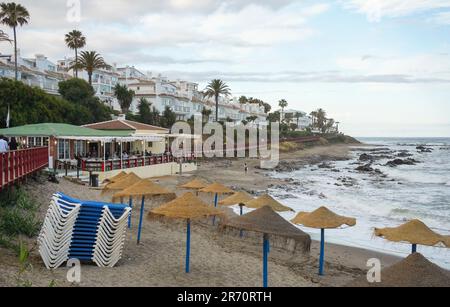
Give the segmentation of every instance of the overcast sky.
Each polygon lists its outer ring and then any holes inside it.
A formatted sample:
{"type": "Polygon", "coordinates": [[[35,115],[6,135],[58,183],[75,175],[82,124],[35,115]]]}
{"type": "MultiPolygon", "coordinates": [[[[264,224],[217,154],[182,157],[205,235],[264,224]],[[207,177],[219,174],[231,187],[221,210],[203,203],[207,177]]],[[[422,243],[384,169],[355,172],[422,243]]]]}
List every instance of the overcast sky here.
{"type": "MultiPolygon", "coordinates": [[[[18,40],[22,56],[45,54],[53,61],[73,54],[64,45],[64,34],[75,28],[81,30],[87,37],[87,50],[95,50],[102,54],[108,62],[120,65],[134,65],[142,70],[165,74],[174,79],[180,78],[198,82],[202,89],[211,78],[221,78],[229,84],[235,96],[244,95],[261,98],[275,106],[282,97],[288,101],[289,107],[309,112],[320,107],[324,108],[330,116],[340,121],[343,131],[356,136],[450,136],[450,0],[340,0],[332,1],[276,0],[81,0],[81,20],[74,22],[67,17],[68,9],[76,0],[24,0],[16,2],[26,5],[31,15],[31,23],[18,30],[18,40]]],[[[1,53],[11,53],[11,47],[4,42],[0,47],[1,53]]],[[[0,25],[7,33],[12,32],[0,25]]]]}

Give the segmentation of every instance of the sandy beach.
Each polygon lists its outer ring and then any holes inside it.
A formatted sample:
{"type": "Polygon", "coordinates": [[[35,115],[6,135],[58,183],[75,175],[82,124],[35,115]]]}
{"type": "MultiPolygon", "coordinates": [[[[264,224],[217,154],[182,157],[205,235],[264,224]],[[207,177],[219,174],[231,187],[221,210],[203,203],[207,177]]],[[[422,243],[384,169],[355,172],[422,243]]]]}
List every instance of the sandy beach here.
{"type": "MultiPolygon", "coordinates": [[[[91,265],[83,265],[81,284],[71,285],[66,280],[67,268],[62,267],[52,271],[46,269],[36,249],[36,239],[25,239],[32,248],[31,259],[32,267],[21,277],[31,282],[33,286],[47,286],[53,281],[58,286],[217,286],[259,287],[262,283],[262,266],[261,245],[249,241],[226,237],[218,230],[217,226],[202,222],[194,223],[192,230],[191,263],[191,274],[184,274],[185,236],[185,225],[179,222],[160,222],[144,220],[141,245],[136,245],[138,215],[135,211],[132,218],[133,229],[129,231],[122,259],[115,268],[104,269],[91,265]]],[[[365,275],[367,259],[376,257],[380,259],[384,268],[393,264],[400,258],[366,250],[326,243],[326,275],[322,277],[317,276],[319,247],[318,242],[313,241],[310,256],[296,255],[277,247],[269,255],[269,285],[295,287],[302,286],[342,286],[355,278],[365,275]]],[[[211,182],[218,181],[232,188],[244,190],[250,193],[260,193],[275,185],[285,185],[290,183],[268,177],[267,172],[257,168],[260,161],[248,159],[249,171],[246,175],[243,168],[245,160],[220,159],[216,160],[200,161],[198,172],[161,178],[156,178],[158,182],[182,195],[185,191],[175,187],[195,177],[203,178],[211,182]]],[[[75,197],[104,201],[110,201],[110,195],[101,195],[100,191],[62,179],[59,184],[49,183],[30,183],[27,187],[33,198],[42,203],[41,213],[43,218],[50,198],[53,193],[59,191],[75,197]]],[[[334,145],[313,148],[281,155],[281,160],[285,162],[306,163],[345,158],[349,151],[346,145],[334,145]]],[[[16,276],[19,268],[17,258],[11,251],[0,248],[0,286],[17,286],[16,276]]],[[[158,202],[147,202],[146,213],[152,207],[158,205],[158,202]]],[[[211,197],[204,194],[203,199],[211,203],[211,197]]]]}

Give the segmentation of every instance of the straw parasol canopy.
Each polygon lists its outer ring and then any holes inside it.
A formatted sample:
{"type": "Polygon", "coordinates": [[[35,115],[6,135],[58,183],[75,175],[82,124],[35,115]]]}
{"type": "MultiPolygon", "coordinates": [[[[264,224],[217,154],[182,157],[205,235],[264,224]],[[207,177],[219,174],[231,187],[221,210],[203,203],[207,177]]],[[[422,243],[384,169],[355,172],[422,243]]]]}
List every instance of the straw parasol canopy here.
{"type": "Polygon", "coordinates": [[[141,178],[132,172],[114,182],[112,182],[106,185],[103,190],[103,193],[108,191],[109,190],[120,190],[118,191],[125,189],[142,180],[142,178],[141,178]]]}
{"type": "Polygon", "coordinates": [[[219,183],[214,183],[198,191],[201,192],[207,193],[224,194],[232,194],[233,192],[234,191],[225,186],[219,183]]]}
{"type": "Polygon", "coordinates": [[[232,206],[238,204],[243,204],[253,199],[253,197],[247,193],[245,192],[236,192],[236,193],[229,197],[219,202],[219,205],[228,206],[232,206]]]}
{"type": "Polygon", "coordinates": [[[270,206],[265,206],[247,214],[230,219],[221,226],[226,227],[232,227],[245,230],[287,237],[298,239],[308,240],[310,245],[311,240],[309,235],[305,233],[287,221],[273,210],[270,206]]]}
{"type": "Polygon", "coordinates": [[[180,186],[181,188],[188,189],[198,190],[207,187],[208,184],[202,180],[198,179],[195,179],[185,184],[180,186]]]}
{"type": "Polygon", "coordinates": [[[160,217],[165,217],[179,219],[185,219],[189,220],[202,218],[206,218],[212,216],[223,215],[223,212],[215,208],[210,206],[205,203],[200,199],[191,193],[187,193],[182,196],[176,199],[157,208],[151,210],[147,217],[150,219],[154,219],[160,217]]]}
{"type": "Polygon", "coordinates": [[[375,228],[375,235],[379,237],[383,237],[389,241],[398,242],[408,242],[412,244],[416,244],[430,246],[434,246],[440,243],[449,248],[450,248],[450,236],[444,236],[434,232],[422,222],[419,220],[412,220],[398,227],[394,228],[385,228],[381,229],[375,228]]]}
{"type": "Polygon", "coordinates": [[[381,271],[381,283],[368,283],[366,275],[347,284],[348,287],[450,287],[450,272],[443,269],[432,263],[419,253],[413,253],[403,260],[381,271]]]}
{"type": "Polygon", "coordinates": [[[281,212],[290,211],[294,211],[293,209],[283,205],[267,194],[266,194],[254,199],[253,199],[244,203],[245,207],[256,209],[261,208],[267,206],[274,210],[274,211],[281,212]]]}
{"type": "Polygon", "coordinates": [[[134,197],[143,196],[147,197],[160,196],[167,196],[172,199],[176,199],[176,194],[173,192],[149,180],[141,180],[136,183],[121,191],[114,194],[113,198],[113,202],[121,198],[130,197],[134,197]]]}
{"type": "Polygon", "coordinates": [[[344,225],[351,226],[356,226],[356,220],[357,219],[338,215],[331,211],[325,207],[322,207],[310,213],[306,212],[300,212],[292,221],[292,223],[297,224],[303,225],[307,227],[321,229],[331,229],[338,228],[344,225]]]}
{"type": "Polygon", "coordinates": [[[104,180],[104,182],[108,182],[109,183],[115,182],[121,179],[125,176],[127,175],[127,173],[123,171],[121,171],[121,172],[114,176],[110,178],[104,180]]]}

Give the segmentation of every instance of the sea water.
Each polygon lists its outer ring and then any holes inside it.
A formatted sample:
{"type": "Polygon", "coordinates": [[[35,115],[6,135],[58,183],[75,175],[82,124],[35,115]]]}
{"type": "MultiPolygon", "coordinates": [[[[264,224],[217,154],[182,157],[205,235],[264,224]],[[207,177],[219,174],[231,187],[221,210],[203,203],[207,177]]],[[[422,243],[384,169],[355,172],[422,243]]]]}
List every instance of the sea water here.
{"type": "MultiPolygon", "coordinates": [[[[286,205],[294,209],[297,213],[283,213],[284,218],[291,220],[299,211],[312,211],[321,206],[325,206],[339,214],[357,218],[357,226],[344,229],[326,230],[327,242],[363,248],[405,257],[411,252],[411,245],[403,243],[392,243],[373,235],[374,227],[396,227],[412,219],[420,219],[433,230],[444,235],[450,235],[450,138],[433,138],[426,139],[360,138],[358,139],[369,146],[353,146],[350,160],[331,162],[334,170],[311,165],[293,172],[271,174],[277,178],[292,178],[299,182],[293,190],[273,189],[269,192],[286,205]],[[415,165],[403,165],[396,167],[384,166],[391,159],[385,158],[374,162],[372,167],[380,170],[388,176],[385,178],[355,171],[359,157],[363,153],[372,154],[368,149],[379,149],[396,152],[407,151],[412,154],[411,158],[422,162],[415,165]],[[429,153],[419,153],[416,147],[420,145],[434,149],[429,153]],[[344,177],[354,184],[346,186],[338,179],[344,177]]],[[[450,269],[450,248],[418,246],[418,252],[424,254],[428,259],[444,268],[450,269]]],[[[315,239],[319,239],[319,231],[303,227],[299,227],[315,239]]]]}

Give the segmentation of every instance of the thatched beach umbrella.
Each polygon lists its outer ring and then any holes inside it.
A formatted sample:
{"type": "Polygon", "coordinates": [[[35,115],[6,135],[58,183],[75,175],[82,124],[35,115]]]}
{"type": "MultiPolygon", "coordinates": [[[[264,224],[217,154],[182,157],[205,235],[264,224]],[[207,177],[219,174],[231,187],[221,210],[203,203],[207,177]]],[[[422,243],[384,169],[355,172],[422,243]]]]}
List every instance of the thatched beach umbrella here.
{"type": "Polygon", "coordinates": [[[412,244],[412,253],[415,253],[417,250],[417,245],[434,246],[441,244],[446,247],[450,249],[450,236],[444,236],[437,233],[433,231],[422,222],[419,220],[412,220],[398,227],[392,228],[375,228],[375,235],[379,237],[383,237],[387,240],[394,242],[407,242],[412,244]]]}
{"type": "Polygon", "coordinates": [[[110,191],[120,191],[127,188],[136,183],[142,180],[142,178],[141,178],[132,172],[130,173],[125,175],[120,178],[115,180],[115,181],[108,184],[103,188],[102,193],[102,194],[107,192],[110,191]]]}
{"type": "Polygon", "coordinates": [[[247,214],[230,219],[223,224],[224,227],[229,227],[262,233],[263,237],[263,286],[267,288],[268,282],[268,256],[270,243],[269,242],[269,235],[275,235],[297,239],[306,240],[306,243],[309,247],[311,242],[310,236],[291,224],[278,214],[268,205],[247,214]]]}
{"type": "Polygon", "coordinates": [[[112,183],[117,181],[121,179],[127,175],[127,173],[123,171],[121,171],[121,172],[114,176],[110,178],[104,180],[104,182],[112,183]]]}
{"type": "Polygon", "coordinates": [[[323,275],[324,260],[325,236],[325,229],[335,229],[340,227],[344,225],[351,226],[356,226],[356,219],[348,217],[341,216],[334,213],[325,207],[322,207],[310,213],[306,212],[300,212],[292,221],[293,224],[301,225],[312,228],[320,229],[321,231],[320,253],[319,264],[319,275],[323,275]]]}
{"type": "Polygon", "coordinates": [[[153,219],[161,217],[165,217],[175,219],[182,219],[187,221],[187,229],[186,252],[186,268],[185,266],[186,273],[190,273],[190,231],[191,221],[195,219],[206,218],[211,216],[222,215],[223,213],[219,210],[208,205],[191,193],[187,193],[182,196],[157,208],[151,210],[148,216],[149,219],[153,219]]]}
{"type": "MultiPolygon", "coordinates": [[[[199,192],[207,193],[211,193],[214,194],[214,207],[218,207],[218,196],[220,195],[227,194],[231,194],[235,192],[222,184],[216,182],[204,188],[199,190],[199,192]]],[[[215,222],[215,215],[213,219],[213,225],[215,222]]]]}
{"type": "Polygon", "coordinates": [[[119,199],[123,199],[125,197],[130,197],[130,206],[132,206],[132,201],[133,197],[142,197],[142,201],[140,211],[139,224],[138,228],[137,243],[138,245],[140,242],[142,225],[142,221],[144,210],[145,198],[148,197],[163,196],[167,196],[171,200],[176,198],[176,194],[173,192],[159,185],[148,180],[140,180],[140,181],[125,189],[121,191],[114,194],[113,198],[113,202],[119,199]]]}
{"type": "Polygon", "coordinates": [[[264,194],[264,195],[246,202],[244,204],[246,207],[256,209],[261,208],[267,206],[271,207],[273,210],[279,212],[294,211],[292,208],[285,206],[267,194],[264,194]]]}
{"type": "Polygon", "coordinates": [[[252,196],[245,192],[237,192],[225,199],[219,202],[219,205],[226,206],[228,206],[239,205],[240,209],[240,215],[243,215],[243,206],[245,206],[245,203],[254,199],[253,198],[252,196]]]}
{"type": "Polygon", "coordinates": [[[381,271],[381,281],[379,282],[369,283],[366,276],[364,276],[353,281],[346,285],[348,287],[450,287],[450,272],[441,268],[428,260],[422,255],[419,253],[414,253],[401,261],[381,271]]]}
{"type": "Polygon", "coordinates": [[[202,180],[198,179],[195,179],[178,187],[191,190],[195,190],[198,196],[198,191],[208,186],[208,183],[207,183],[202,180]]]}

